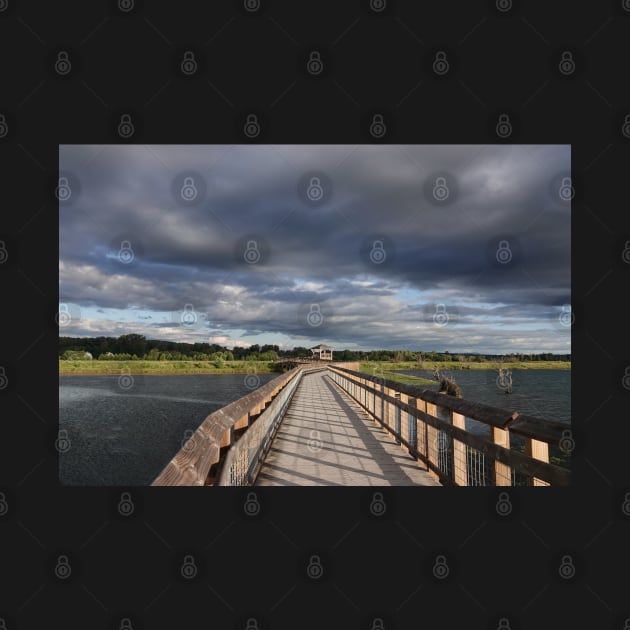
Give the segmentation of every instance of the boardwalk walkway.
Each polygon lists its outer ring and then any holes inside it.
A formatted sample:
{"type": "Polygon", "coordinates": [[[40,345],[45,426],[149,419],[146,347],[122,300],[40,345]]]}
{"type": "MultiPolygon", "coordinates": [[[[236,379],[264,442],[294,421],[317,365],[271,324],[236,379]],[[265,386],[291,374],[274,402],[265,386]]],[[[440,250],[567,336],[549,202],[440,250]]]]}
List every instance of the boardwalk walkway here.
{"type": "Polygon", "coordinates": [[[292,486],[299,485],[386,486],[411,485],[436,486],[441,485],[384,432],[355,401],[342,391],[322,371],[303,376],[254,485],[292,486]]]}

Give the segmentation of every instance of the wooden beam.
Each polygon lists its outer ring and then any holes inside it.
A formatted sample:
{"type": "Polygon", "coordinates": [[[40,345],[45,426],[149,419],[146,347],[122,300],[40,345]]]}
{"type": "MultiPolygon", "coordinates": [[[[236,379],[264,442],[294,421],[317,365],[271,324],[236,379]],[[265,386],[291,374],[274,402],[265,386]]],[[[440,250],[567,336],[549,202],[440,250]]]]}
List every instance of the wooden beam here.
{"type": "MultiPolygon", "coordinates": [[[[452,437],[452,451],[453,473],[454,482],[460,486],[468,486],[467,454],[467,449],[466,444],[452,437]]],[[[451,424],[455,427],[465,430],[465,416],[452,411],[451,418],[451,424]]]]}

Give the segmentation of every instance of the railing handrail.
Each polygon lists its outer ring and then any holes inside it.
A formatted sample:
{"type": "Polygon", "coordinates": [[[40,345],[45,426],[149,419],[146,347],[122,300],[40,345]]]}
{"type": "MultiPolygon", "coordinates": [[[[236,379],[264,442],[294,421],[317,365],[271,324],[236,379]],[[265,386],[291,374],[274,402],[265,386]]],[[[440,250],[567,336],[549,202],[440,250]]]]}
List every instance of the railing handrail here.
{"type": "Polygon", "coordinates": [[[302,370],[307,369],[303,366],[294,368],[276,377],[250,393],[209,414],[203,421],[190,438],[167,464],[150,485],[188,485],[201,486],[205,484],[211,466],[219,461],[221,448],[229,445],[233,442],[235,429],[247,427],[251,415],[257,415],[268,402],[302,370]]]}
{"type": "Polygon", "coordinates": [[[375,383],[437,405],[492,427],[503,429],[509,429],[510,432],[558,446],[563,438],[563,433],[569,428],[567,424],[533,416],[521,414],[517,411],[511,411],[481,403],[474,402],[414,385],[406,384],[329,364],[329,368],[341,371],[375,383]]]}
{"type": "MultiPolygon", "coordinates": [[[[460,399],[430,390],[423,390],[367,374],[333,366],[327,366],[334,381],[368,411],[372,417],[415,457],[424,463],[430,471],[446,484],[469,485],[466,449],[470,448],[482,455],[491,457],[495,468],[495,476],[504,486],[511,469],[523,473],[533,485],[568,485],[571,471],[548,462],[548,443],[541,440],[540,422],[546,422],[541,419],[515,414],[502,427],[491,423],[491,439],[466,431],[464,420],[470,408],[460,399]],[[433,442],[441,435],[446,435],[453,441],[449,449],[458,456],[453,464],[459,466],[456,478],[453,468],[432,453],[428,445],[429,436],[427,427],[431,428],[433,442]],[[425,432],[423,447],[416,445],[416,433],[411,437],[412,443],[403,435],[402,412],[408,413],[410,423],[412,418],[425,432]],[[526,435],[526,453],[521,453],[509,448],[509,437],[513,424],[520,420],[518,427],[520,433],[526,435]],[[439,418],[436,411],[439,405],[449,410],[450,421],[439,418]],[[391,409],[397,409],[395,428],[391,422],[391,409]],[[377,397],[380,403],[376,405],[377,397]]],[[[484,407],[496,414],[497,408],[473,404],[472,409],[484,411],[484,407]]],[[[566,430],[566,425],[557,423],[566,430]]]]}
{"type": "Polygon", "coordinates": [[[286,411],[301,380],[302,375],[325,370],[324,366],[309,366],[300,369],[295,376],[278,394],[260,416],[236,443],[231,446],[223,463],[221,473],[216,485],[220,486],[251,485],[255,480],[286,411]]]}

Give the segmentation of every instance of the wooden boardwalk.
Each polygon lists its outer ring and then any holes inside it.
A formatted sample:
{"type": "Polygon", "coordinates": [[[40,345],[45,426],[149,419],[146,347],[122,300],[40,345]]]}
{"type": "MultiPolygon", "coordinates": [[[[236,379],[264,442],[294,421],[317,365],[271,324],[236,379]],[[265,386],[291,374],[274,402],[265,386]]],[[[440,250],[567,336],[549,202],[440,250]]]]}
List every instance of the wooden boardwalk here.
{"type": "Polygon", "coordinates": [[[441,485],[371,419],[365,411],[322,372],[303,376],[254,485],[293,486],[339,485],[344,486],[392,486],[405,485],[437,486],[441,485]]]}

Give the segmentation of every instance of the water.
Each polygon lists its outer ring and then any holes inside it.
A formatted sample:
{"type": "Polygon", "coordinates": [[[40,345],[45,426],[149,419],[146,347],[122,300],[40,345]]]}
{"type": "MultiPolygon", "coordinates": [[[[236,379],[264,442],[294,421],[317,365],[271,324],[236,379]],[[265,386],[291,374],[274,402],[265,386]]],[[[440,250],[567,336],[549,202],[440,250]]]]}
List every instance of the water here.
{"type": "MultiPolygon", "coordinates": [[[[462,390],[462,395],[464,399],[512,411],[570,424],[571,420],[571,370],[548,370],[512,370],[512,394],[507,394],[497,386],[498,372],[493,370],[445,370],[443,374],[453,377],[462,390]]],[[[406,370],[402,373],[432,379],[432,371],[414,371],[406,370]]]]}
{"type": "MultiPolygon", "coordinates": [[[[210,413],[251,392],[252,375],[227,374],[223,375],[165,375],[133,376],[133,381],[122,380],[117,376],[59,376],[59,429],[67,431],[71,449],[59,456],[60,483],[70,485],[110,485],[125,486],[150,484],[191,434],[186,431],[194,431],[210,413]]],[[[259,374],[260,386],[279,375],[278,374],[259,374]]]]}
{"type": "MultiPolygon", "coordinates": [[[[461,390],[463,398],[472,402],[477,402],[526,415],[533,415],[544,419],[565,423],[569,428],[571,421],[571,370],[542,370],[528,369],[526,370],[512,370],[512,394],[507,394],[497,384],[498,372],[493,370],[445,370],[443,374],[454,378],[461,390]]],[[[477,478],[483,484],[492,478],[490,460],[477,453],[474,458],[476,462],[473,466],[469,460],[469,483],[475,484],[477,478]]],[[[465,417],[465,428],[471,433],[490,439],[490,429],[488,425],[465,417]]],[[[550,446],[549,453],[551,462],[570,469],[570,456],[556,447],[550,446]]],[[[523,437],[511,433],[510,440],[511,447],[522,451],[524,444],[523,437]]],[[[432,379],[433,372],[404,370],[406,374],[432,379]]],[[[513,481],[517,486],[528,482],[522,474],[516,474],[513,481]]],[[[449,419],[445,409],[437,407],[438,417],[444,420],[449,419]]],[[[443,434],[446,444],[450,443],[450,438],[443,434]]],[[[437,390],[437,383],[434,387],[426,386],[437,390]]],[[[447,448],[446,457],[450,456],[447,448]]]]}
{"type": "MultiPolygon", "coordinates": [[[[133,383],[120,380],[118,376],[61,376],[59,380],[60,429],[67,430],[71,445],[69,451],[60,455],[60,481],[68,485],[105,485],[126,486],[150,484],[187,439],[186,431],[195,431],[208,414],[250,392],[245,383],[250,383],[246,375],[167,375],[133,376],[133,383]]],[[[444,373],[455,378],[465,399],[569,424],[571,419],[571,370],[513,370],[513,393],[507,396],[496,384],[497,372],[490,370],[452,370],[444,373]]],[[[467,419],[466,426],[471,432],[485,435],[489,431],[485,425],[467,419]]],[[[404,371],[408,374],[431,378],[432,371],[404,371]]],[[[262,373],[259,377],[261,385],[279,375],[262,373]]]]}

